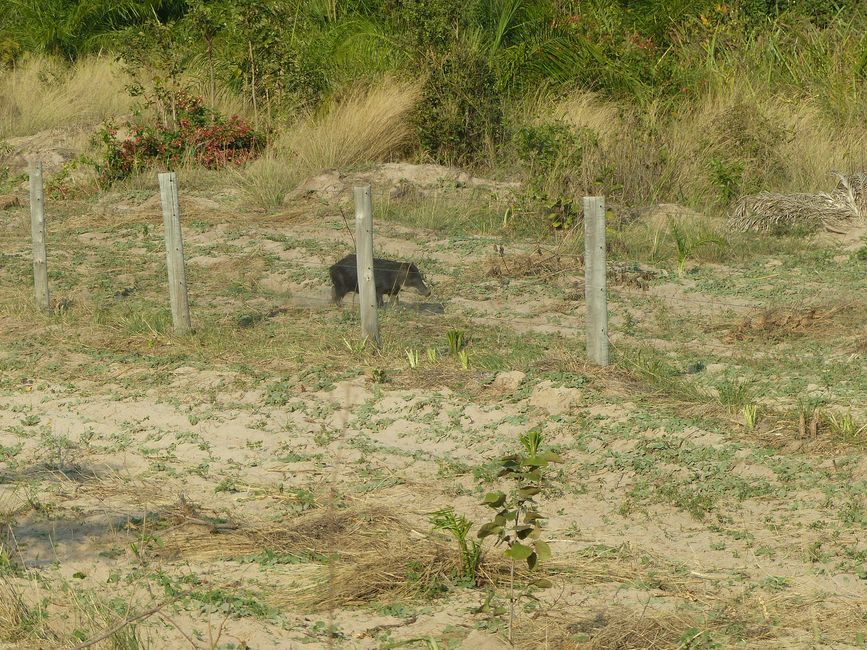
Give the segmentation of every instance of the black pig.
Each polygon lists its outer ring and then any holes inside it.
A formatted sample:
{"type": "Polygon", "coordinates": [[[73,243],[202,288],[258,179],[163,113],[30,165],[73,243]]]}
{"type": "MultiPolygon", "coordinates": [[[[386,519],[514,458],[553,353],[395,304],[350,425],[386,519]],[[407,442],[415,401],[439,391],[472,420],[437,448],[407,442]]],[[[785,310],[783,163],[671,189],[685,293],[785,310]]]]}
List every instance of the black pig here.
{"type": "MultiPolygon", "coordinates": [[[[384,295],[390,295],[390,303],[397,303],[400,290],[405,286],[415,288],[422,296],[429,296],[431,292],[430,288],[425,284],[422,274],[414,263],[401,262],[377,258],[373,259],[377,306],[384,306],[384,295]]],[[[359,291],[357,273],[357,263],[355,253],[345,257],[330,267],[329,272],[333,284],[332,295],[334,303],[339,305],[342,299],[347,293],[359,291]]]]}

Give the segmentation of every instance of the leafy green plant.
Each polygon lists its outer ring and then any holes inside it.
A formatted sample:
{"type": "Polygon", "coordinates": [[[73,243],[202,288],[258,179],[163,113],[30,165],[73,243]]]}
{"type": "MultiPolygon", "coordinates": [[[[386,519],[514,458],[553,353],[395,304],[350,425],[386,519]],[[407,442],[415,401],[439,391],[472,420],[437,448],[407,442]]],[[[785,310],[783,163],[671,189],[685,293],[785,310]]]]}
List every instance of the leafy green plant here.
{"type": "Polygon", "coordinates": [[[469,370],[469,354],[467,350],[462,349],[458,353],[458,358],[464,370],[469,370]]]}
{"type": "Polygon", "coordinates": [[[718,399],[721,404],[735,411],[753,403],[753,392],[747,383],[735,381],[725,380],[718,385],[718,399]]]}
{"type": "Polygon", "coordinates": [[[447,334],[447,338],[448,340],[450,353],[456,356],[464,348],[464,342],[465,332],[461,330],[450,330],[447,334]]]}
{"type": "Polygon", "coordinates": [[[427,357],[430,363],[435,364],[438,359],[438,354],[436,348],[427,348],[427,357]]]}
{"type": "Polygon", "coordinates": [[[669,231],[674,241],[677,263],[677,271],[678,275],[683,276],[685,272],[686,263],[698,248],[709,244],[722,245],[725,243],[721,238],[714,236],[710,236],[698,239],[694,239],[690,238],[682,227],[672,220],[669,220],[669,231]]]}
{"type": "Polygon", "coordinates": [[[512,147],[518,163],[528,178],[525,210],[541,214],[553,229],[570,229],[578,220],[581,212],[573,199],[576,172],[580,171],[586,147],[597,145],[597,135],[588,129],[576,130],[560,120],[525,126],[516,130],[512,137],[512,147]]]}
{"type": "Polygon", "coordinates": [[[470,45],[457,45],[452,51],[431,57],[430,70],[422,90],[422,98],[417,106],[413,119],[419,141],[424,150],[437,161],[446,164],[465,164],[479,161],[489,146],[503,137],[503,110],[502,97],[490,62],[485,55],[470,45]]]}
{"type": "Polygon", "coordinates": [[[464,516],[456,513],[450,507],[433,512],[429,519],[435,529],[447,531],[453,535],[458,544],[461,560],[461,577],[470,585],[476,584],[478,570],[482,561],[482,546],[480,542],[468,539],[468,534],[472,526],[472,522],[464,516]]]}
{"type": "Polygon", "coordinates": [[[356,342],[352,342],[345,337],[343,337],[342,341],[347,350],[354,356],[360,355],[365,351],[367,344],[367,338],[362,339],[356,342]]]}
{"type": "Polygon", "coordinates": [[[829,413],[827,417],[828,423],[833,433],[841,437],[849,439],[855,439],[867,434],[867,425],[858,426],[851,412],[842,414],[829,413]]]}
{"type": "MultiPolygon", "coordinates": [[[[490,536],[496,536],[495,546],[503,545],[507,547],[505,553],[511,564],[509,594],[509,639],[511,642],[516,602],[522,594],[515,595],[515,563],[525,561],[531,572],[539,563],[551,558],[551,550],[547,542],[541,539],[541,522],[544,517],[538,509],[536,499],[545,486],[544,471],[552,463],[560,462],[559,455],[549,451],[542,451],[543,436],[540,430],[533,429],[519,437],[524,449],[523,453],[512,454],[501,459],[499,477],[512,481],[514,486],[509,493],[498,491],[488,493],[482,503],[496,511],[493,520],[481,526],[477,534],[480,539],[490,536]]],[[[530,585],[544,588],[551,585],[550,581],[541,578],[531,581],[530,585]]]]}

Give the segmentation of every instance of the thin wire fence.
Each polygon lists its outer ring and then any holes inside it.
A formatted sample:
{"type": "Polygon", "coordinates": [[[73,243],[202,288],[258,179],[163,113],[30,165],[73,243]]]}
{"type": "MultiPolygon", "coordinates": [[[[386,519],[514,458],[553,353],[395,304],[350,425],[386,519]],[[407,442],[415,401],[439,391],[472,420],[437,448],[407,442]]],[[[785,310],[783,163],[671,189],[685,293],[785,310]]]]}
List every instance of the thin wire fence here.
{"type": "MultiPolygon", "coordinates": [[[[500,308],[490,309],[481,306],[488,301],[479,301],[479,309],[470,309],[461,306],[461,302],[472,301],[475,297],[465,297],[467,283],[485,279],[459,265],[448,273],[446,282],[430,283],[424,276],[424,270],[405,262],[381,256],[375,257],[374,271],[379,281],[379,291],[389,296],[388,307],[401,302],[397,294],[413,293],[411,289],[434,289],[431,301],[418,301],[418,295],[402,302],[403,311],[415,311],[464,318],[471,321],[507,327],[542,330],[550,333],[584,335],[586,315],[584,309],[583,256],[561,249],[579,233],[573,230],[552,250],[544,250],[542,243],[535,246],[540,258],[531,260],[527,255],[505,256],[502,246],[495,246],[500,256],[481,260],[477,257],[472,258],[473,264],[484,263],[489,264],[488,277],[494,278],[497,270],[503,276],[512,275],[542,281],[574,273],[575,292],[572,301],[566,294],[550,300],[563,302],[565,309],[553,309],[550,301],[533,313],[524,312],[519,304],[508,304],[509,296],[504,296],[505,303],[500,308]],[[536,263],[547,264],[554,260],[554,268],[536,273],[532,270],[516,268],[522,264],[536,263]],[[564,262],[572,262],[575,268],[564,268],[564,262]],[[582,307],[569,306],[570,301],[582,307]]],[[[675,305],[706,315],[711,307],[715,313],[733,311],[745,318],[751,314],[774,308],[796,308],[804,305],[802,301],[775,300],[773,305],[759,303],[753,298],[735,299],[713,298],[660,291],[653,283],[659,276],[647,280],[647,288],[640,290],[631,289],[611,277],[612,265],[628,272],[630,266],[641,271],[644,262],[618,260],[609,266],[609,281],[607,289],[609,308],[616,314],[632,301],[645,301],[675,305]]],[[[345,257],[332,264],[315,269],[307,264],[304,271],[308,279],[321,278],[325,280],[322,294],[299,293],[290,295],[290,301],[303,306],[336,307],[334,298],[323,294],[331,291],[331,274],[334,269],[346,271],[340,291],[347,290],[353,297],[350,307],[356,307],[357,266],[354,260],[345,261],[345,257]]],[[[700,341],[678,341],[679,345],[718,351],[730,355],[738,349],[737,344],[723,345],[704,339],[700,341]]],[[[27,257],[27,252],[4,252],[4,257],[27,257]]],[[[627,332],[617,332],[614,337],[630,337],[627,332]]],[[[344,216],[348,233],[352,238],[352,232],[344,216]]],[[[341,302],[347,304],[346,295],[341,302]]]]}

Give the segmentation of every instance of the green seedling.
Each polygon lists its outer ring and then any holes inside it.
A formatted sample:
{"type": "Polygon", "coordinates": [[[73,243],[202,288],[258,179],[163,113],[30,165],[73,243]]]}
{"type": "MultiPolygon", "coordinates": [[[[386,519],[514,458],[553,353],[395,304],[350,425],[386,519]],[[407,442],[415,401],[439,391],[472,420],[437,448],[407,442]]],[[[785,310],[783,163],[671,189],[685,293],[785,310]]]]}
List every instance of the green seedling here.
{"type": "MultiPolygon", "coordinates": [[[[480,539],[490,536],[496,536],[495,546],[506,545],[505,555],[511,561],[509,603],[509,640],[511,643],[516,602],[522,594],[515,595],[514,582],[515,562],[526,561],[531,572],[540,563],[551,558],[551,548],[541,537],[541,522],[544,518],[538,509],[536,499],[545,486],[544,472],[550,463],[560,462],[560,458],[552,452],[542,452],[543,437],[540,430],[534,429],[519,437],[525,452],[506,456],[500,460],[501,469],[498,476],[513,481],[514,486],[510,493],[495,491],[487,494],[482,503],[496,511],[493,520],[481,526],[477,534],[480,539]]],[[[547,579],[540,578],[532,581],[529,585],[544,588],[552,585],[547,579]]]]}
{"type": "Polygon", "coordinates": [[[677,272],[679,276],[683,276],[685,272],[685,267],[688,260],[699,247],[709,244],[714,244],[721,245],[724,243],[719,237],[708,237],[703,239],[691,240],[675,221],[669,219],[669,231],[674,240],[677,260],[677,272]]]}
{"type": "Polygon", "coordinates": [[[748,404],[743,406],[742,410],[745,426],[748,431],[753,431],[757,423],[758,412],[758,408],[756,404],[748,404]]]}
{"type": "Polygon", "coordinates": [[[435,364],[438,359],[438,354],[436,348],[427,348],[427,357],[430,363],[435,364]]]}
{"type": "Polygon", "coordinates": [[[857,438],[867,433],[867,425],[858,427],[850,411],[846,413],[839,415],[832,413],[828,414],[828,423],[833,433],[839,436],[852,439],[857,438]]]}
{"type": "Polygon", "coordinates": [[[482,544],[474,540],[468,540],[467,536],[472,526],[472,522],[464,516],[456,513],[449,507],[432,513],[429,520],[435,529],[450,532],[455,538],[458,544],[461,560],[461,578],[471,585],[475,585],[477,577],[478,570],[482,560],[482,544]]]}
{"type": "Polygon", "coordinates": [[[347,349],[352,355],[359,355],[365,351],[367,343],[367,338],[363,339],[356,343],[351,342],[347,338],[343,337],[343,341],[344,345],[347,349]]]}
{"type": "Polygon", "coordinates": [[[469,370],[469,356],[467,350],[460,350],[458,353],[458,357],[464,370],[469,370]]]}
{"type": "Polygon", "coordinates": [[[461,330],[452,330],[447,333],[447,336],[451,355],[456,355],[464,348],[464,339],[465,333],[461,330]]]}
{"type": "Polygon", "coordinates": [[[411,369],[415,369],[418,368],[420,360],[419,352],[417,350],[413,350],[407,349],[405,352],[411,369]]]}

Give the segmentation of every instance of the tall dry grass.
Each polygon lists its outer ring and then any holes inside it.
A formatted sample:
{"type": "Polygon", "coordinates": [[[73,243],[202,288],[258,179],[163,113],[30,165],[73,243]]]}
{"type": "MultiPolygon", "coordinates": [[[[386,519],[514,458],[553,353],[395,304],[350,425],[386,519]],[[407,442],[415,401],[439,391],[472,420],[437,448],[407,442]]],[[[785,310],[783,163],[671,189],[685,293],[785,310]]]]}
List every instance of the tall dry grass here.
{"type": "Polygon", "coordinates": [[[581,90],[560,98],[541,93],[514,107],[512,118],[518,124],[556,120],[595,134],[596,145],[584,149],[582,168],[572,175],[576,195],[600,192],[622,203],[634,205],[673,201],[717,213],[724,211],[739,194],[755,191],[792,192],[830,191],[834,186],[833,170],[851,173],[867,170],[867,131],[858,120],[837,120],[825,110],[820,99],[798,98],[771,89],[747,78],[720,77],[697,98],[683,102],[675,111],[654,103],[637,108],[581,90]]]}
{"type": "Polygon", "coordinates": [[[73,128],[94,126],[107,118],[130,113],[132,100],[125,90],[127,79],[117,63],[108,58],[96,57],[83,59],[70,67],[55,59],[42,56],[31,56],[9,70],[0,70],[0,137],[26,136],[49,128],[73,128]]]}
{"type": "Polygon", "coordinates": [[[705,207],[722,190],[711,168],[714,158],[742,166],[748,191],[807,192],[832,189],[835,182],[830,173],[835,170],[851,173],[867,169],[867,130],[855,123],[835,123],[816,99],[803,99],[776,93],[746,78],[712,85],[702,97],[675,113],[660,142],[667,152],[671,189],[698,207],[705,207]]]}
{"type": "Polygon", "coordinates": [[[238,180],[248,204],[270,211],[279,207],[285,195],[302,179],[326,169],[349,169],[363,164],[389,161],[406,152],[415,134],[409,117],[420,96],[420,85],[415,82],[405,82],[387,78],[368,86],[357,86],[339,98],[335,98],[318,113],[304,118],[277,135],[263,156],[239,174],[238,180]]]}
{"type": "Polygon", "coordinates": [[[420,85],[415,82],[404,82],[387,78],[367,87],[357,87],[326,106],[321,112],[298,123],[277,139],[274,150],[292,156],[295,168],[304,173],[313,173],[330,168],[350,168],[366,162],[384,162],[406,150],[413,136],[410,114],[420,96],[420,85]]]}

